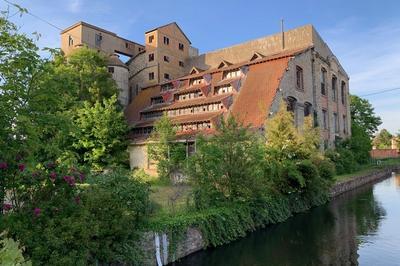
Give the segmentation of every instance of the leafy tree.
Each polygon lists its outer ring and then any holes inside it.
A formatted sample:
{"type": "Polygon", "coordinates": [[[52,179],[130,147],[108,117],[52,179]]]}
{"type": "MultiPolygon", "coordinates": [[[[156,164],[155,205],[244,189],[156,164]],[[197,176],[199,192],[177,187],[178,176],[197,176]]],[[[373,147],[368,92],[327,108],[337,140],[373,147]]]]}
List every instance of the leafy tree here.
{"type": "Polygon", "coordinates": [[[181,144],[176,141],[176,131],[171,121],[165,113],[160,119],[156,121],[154,125],[154,129],[150,137],[150,142],[148,145],[148,152],[149,158],[157,163],[157,168],[158,176],[163,179],[169,179],[172,171],[178,169],[185,157],[185,147],[181,144]]]}
{"type": "Polygon", "coordinates": [[[196,208],[205,208],[208,206],[223,204],[225,202],[245,202],[257,197],[255,196],[263,191],[263,169],[262,165],[264,153],[261,140],[230,116],[226,121],[222,120],[217,133],[208,140],[201,136],[197,141],[197,149],[196,154],[191,157],[188,167],[188,173],[193,183],[196,208]]]}
{"type": "Polygon", "coordinates": [[[122,164],[124,161],[127,165],[127,140],[126,140],[128,128],[123,114],[118,107],[116,95],[108,99],[104,98],[102,102],[96,101],[93,106],[86,100],[84,106],[77,110],[76,116],[74,123],[76,130],[73,136],[73,140],[72,149],[77,158],[76,158],[81,165],[87,164],[96,170],[102,170],[108,166],[122,164]]]}
{"type": "Polygon", "coordinates": [[[390,132],[385,129],[382,129],[375,137],[373,141],[373,144],[376,148],[381,149],[387,149],[391,148],[391,144],[393,136],[390,132]]]}
{"type": "Polygon", "coordinates": [[[374,109],[368,100],[359,97],[351,94],[351,102],[350,106],[352,123],[358,128],[365,131],[372,140],[372,138],[374,133],[377,131],[378,127],[382,122],[380,117],[375,114],[374,109]]]}

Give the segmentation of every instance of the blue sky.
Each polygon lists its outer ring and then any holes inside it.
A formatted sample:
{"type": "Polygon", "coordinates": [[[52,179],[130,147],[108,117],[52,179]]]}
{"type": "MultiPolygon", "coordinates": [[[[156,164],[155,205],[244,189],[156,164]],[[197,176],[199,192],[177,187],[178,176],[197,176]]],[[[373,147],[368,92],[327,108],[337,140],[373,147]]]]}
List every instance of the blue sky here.
{"type": "MultiPolygon", "coordinates": [[[[400,9],[400,1],[395,0],[379,1],[368,0],[360,1],[317,1],[311,0],[299,1],[237,1],[233,0],[211,1],[206,0],[200,1],[167,1],[155,0],[139,1],[103,0],[99,1],[89,0],[65,0],[61,1],[37,0],[24,1],[18,0],[10,0],[26,8],[34,14],[47,20],[61,28],[65,28],[80,20],[105,28],[131,40],[143,43],[144,32],[157,26],[176,21],[191,40],[193,45],[204,52],[220,48],[274,33],[280,30],[280,19],[285,18],[285,28],[289,29],[306,24],[312,23],[339,59],[350,76],[350,92],[357,95],[363,95],[387,89],[400,88],[400,17],[398,13],[400,9]]],[[[377,114],[381,116],[384,122],[381,128],[385,128],[394,133],[400,131],[400,89],[391,92],[366,97],[374,106],[377,114]]],[[[59,31],[43,22],[29,15],[20,16],[16,15],[10,19],[20,26],[20,30],[29,34],[36,31],[42,35],[37,44],[41,47],[59,47],[59,31]]],[[[4,0],[0,0],[0,7],[3,11],[7,6],[4,0]]],[[[10,8],[11,15],[16,9],[10,8]]]]}

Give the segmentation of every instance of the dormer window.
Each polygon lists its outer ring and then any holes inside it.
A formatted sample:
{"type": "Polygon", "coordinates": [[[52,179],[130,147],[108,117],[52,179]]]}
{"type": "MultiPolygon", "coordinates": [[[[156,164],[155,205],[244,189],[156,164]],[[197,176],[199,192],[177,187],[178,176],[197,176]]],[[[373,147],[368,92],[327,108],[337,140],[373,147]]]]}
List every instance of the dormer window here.
{"type": "Polygon", "coordinates": [[[161,86],[161,91],[166,91],[174,89],[173,88],[173,84],[169,83],[165,84],[161,86]]]}
{"type": "Polygon", "coordinates": [[[201,77],[199,78],[194,78],[190,80],[190,86],[197,85],[199,85],[203,83],[204,81],[205,80],[201,77]]]}
{"type": "Polygon", "coordinates": [[[241,73],[240,69],[233,69],[235,70],[224,71],[223,75],[223,79],[230,79],[240,77],[241,73]]]}
{"type": "Polygon", "coordinates": [[[164,103],[163,97],[161,96],[157,96],[159,97],[152,97],[151,99],[151,103],[152,105],[157,104],[164,103]]]}
{"type": "Polygon", "coordinates": [[[233,91],[233,89],[232,85],[228,84],[227,85],[216,87],[214,91],[214,94],[218,95],[221,94],[229,93],[233,91]]]}

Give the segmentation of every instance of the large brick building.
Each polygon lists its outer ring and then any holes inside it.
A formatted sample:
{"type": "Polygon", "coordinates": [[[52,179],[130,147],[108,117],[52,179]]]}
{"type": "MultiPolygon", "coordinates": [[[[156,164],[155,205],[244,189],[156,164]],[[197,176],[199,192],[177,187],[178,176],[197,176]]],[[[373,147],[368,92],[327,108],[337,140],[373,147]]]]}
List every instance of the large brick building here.
{"type": "MultiPolygon", "coordinates": [[[[123,39],[114,34],[85,23],[78,23],[79,27],[87,27],[94,31],[91,37],[98,44],[93,47],[109,54],[122,53],[131,57],[125,64],[118,62],[119,68],[129,69],[127,87],[120,89],[127,106],[125,110],[127,120],[132,127],[132,142],[130,146],[131,167],[151,168],[146,149],[146,140],[153,128],[154,122],[165,113],[172,119],[179,136],[190,148],[197,133],[212,134],[220,120],[230,114],[234,115],[240,121],[262,132],[265,120],[276,112],[282,100],[286,101],[289,110],[293,111],[296,125],[302,125],[304,117],[311,116],[320,129],[324,147],[332,146],[336,138],[347,138],[350,134],[349,77],[335,56],[313,27],[309,25],[218,50],[199,55],[197,49],[191,46],[190,40],[175,22],[146,32],[144,46],[123,39]],[[110,34],[108,42],[103,45],[98,42],[99,34],[110,34]],[[125,41],[125,45],[120,44],[121,40],[125,41]],[[133,48],[127,52],[128,47],[133,48]]],[[[62,32],[63,43],[70,40],[68,29],[62,32]]],[[[87,43],[81,38],[77,47],[87,43]]],[[[67,52],[71,48],[62,48],[67,52]]]]}

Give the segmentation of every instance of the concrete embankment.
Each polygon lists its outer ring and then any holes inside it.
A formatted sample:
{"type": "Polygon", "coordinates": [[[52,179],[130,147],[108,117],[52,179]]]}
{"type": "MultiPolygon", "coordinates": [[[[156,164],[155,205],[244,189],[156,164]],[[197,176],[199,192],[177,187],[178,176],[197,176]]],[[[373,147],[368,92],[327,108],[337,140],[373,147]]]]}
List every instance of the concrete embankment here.
{"type": "MultiPolygon", "coordinates": [[[[169,251],[171,244],[169,241],[167,234],[150,232],[144,234],[142,241],[142,245],[145,255],[145,265],[166,265],[172,262],[189,255],[202,249],[206,248],[204,239],[200,230],[196,228],[188,228],[184,237],[177,245],[175,254],[172,257],[169,251]]],[[[400,166],[396,167],[390,167],[365,174],[356,175],[350,179],[336,183],[331,189],[330,193],[330,197],[333,198],[348,191],[350,191],[370,183],[374,183],[389,177],[392,172],[400,172],[400,166]]]]}

